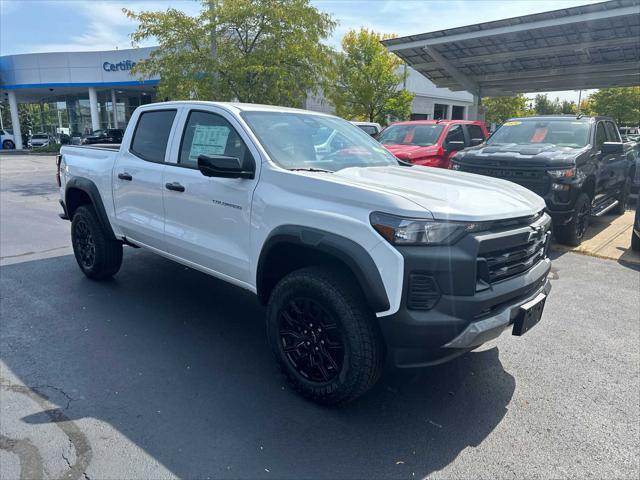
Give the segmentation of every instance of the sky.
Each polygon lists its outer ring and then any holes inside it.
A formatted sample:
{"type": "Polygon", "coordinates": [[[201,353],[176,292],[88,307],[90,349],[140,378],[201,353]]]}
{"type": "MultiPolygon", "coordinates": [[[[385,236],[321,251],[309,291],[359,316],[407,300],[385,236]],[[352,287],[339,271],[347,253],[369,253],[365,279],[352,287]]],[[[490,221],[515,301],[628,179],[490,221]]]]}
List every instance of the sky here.
{"type": "MultiPolygon", "coordinates": [[[[194,0],[115,0],[111,1],[85,0],[0,0],[0,55],[44,52],[105,50],[131,48],[130,34],[136,29],[136,24],[125,16],[122,9],[127,8],[135,11],[146,10],[162,10],[173,7],[194,15],[200,11],[202,5],[194,0]]],[[[403,36],[558,9],[593,3],[598,0],[354,0],[311,0],[319,10],[332,14],[339,23],[328,43],[335,48],[339,48],[341,38],[348,30],[364,26],[375,31],[403,36]]],[[[550,92],[550,97],[578,101],[578,91],[550,92]]],[[[140,46],[153,45],[152,41],[140,46]]]]}

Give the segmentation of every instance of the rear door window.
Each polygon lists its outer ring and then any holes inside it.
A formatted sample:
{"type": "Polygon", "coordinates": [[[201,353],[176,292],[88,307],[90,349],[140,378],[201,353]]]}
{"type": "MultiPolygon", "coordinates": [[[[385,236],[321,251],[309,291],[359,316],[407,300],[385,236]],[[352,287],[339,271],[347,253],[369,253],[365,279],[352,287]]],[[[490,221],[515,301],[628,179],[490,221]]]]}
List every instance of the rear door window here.
{"type": "Polygon", "coordinates": [[[176,110],[158,110],[145,112],[140,115],[131,144],[130,151],[137,156],[145,160],[155,162],[164,162],[169,137],[176,114],[176,110]]]}

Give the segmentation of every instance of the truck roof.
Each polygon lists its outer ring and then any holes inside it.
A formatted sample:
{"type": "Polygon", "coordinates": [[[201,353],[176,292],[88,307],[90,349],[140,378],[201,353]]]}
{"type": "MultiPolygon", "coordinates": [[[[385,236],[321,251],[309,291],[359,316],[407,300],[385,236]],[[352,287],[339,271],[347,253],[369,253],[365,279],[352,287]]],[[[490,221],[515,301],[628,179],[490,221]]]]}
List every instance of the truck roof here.
{"type": "Polygon", "coordinates": [[[260,111],[283,112],[290,112],[328,116],[332,116],[324,113],[295,108],[269,105],[234,102],[219,102],[190,100],[183,101],[177,101],[159,102],[145,105],[139,108],[147,108],[151,109],[156,108],[165,108],[168,106],[177,106],[186,104],[191,105],[200,105],[217,106],[238,113],[244,111],[260,111]]]}
{"type": "Polygon", "coordinates": [[[466,124],[481,125],[485,123],[481,121],[459,120],[443,119],[441,120],[412,120],[406,121],[394,122],[393,125],[399,125],[416,124],[414,125],[423,124],[431,125],[440,124],[444,125],[457,124],[466,124]]]}
{"type": "Polygon", "coordinates": [[[556,114],[552,115],[541,115],[521,117],[514,117],[509,119],[508,121],[519,120],[544,120],[577,121],[588,121],[607,120],[614,121],[611,117],[603,116],[590,116],[584,115],[578,116],[575,114],[556,114]]]}

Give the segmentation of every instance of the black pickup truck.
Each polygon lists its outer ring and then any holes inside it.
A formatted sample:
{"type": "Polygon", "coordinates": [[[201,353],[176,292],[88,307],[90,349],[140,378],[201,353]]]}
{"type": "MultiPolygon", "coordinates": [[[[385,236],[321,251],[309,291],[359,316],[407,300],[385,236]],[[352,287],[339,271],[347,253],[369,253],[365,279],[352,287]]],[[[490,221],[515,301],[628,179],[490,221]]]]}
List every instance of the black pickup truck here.
{"type": "Polygon", "coordinates": [[[561,243],[572,245],[580,244],[588,227],[590,216],[599,216],[609,212],[620,214],[624,213],[630,186],[629,170],[632,162],[631,157],[626,151],[617,127],[612,119],[605,117],[563,116],[539,116],[509,119],[484,144],[456,153],[452,165],[453,169],[506,179],[526,187],[545,199],[548,211],[552,218],[556,239],[561,243]]]}

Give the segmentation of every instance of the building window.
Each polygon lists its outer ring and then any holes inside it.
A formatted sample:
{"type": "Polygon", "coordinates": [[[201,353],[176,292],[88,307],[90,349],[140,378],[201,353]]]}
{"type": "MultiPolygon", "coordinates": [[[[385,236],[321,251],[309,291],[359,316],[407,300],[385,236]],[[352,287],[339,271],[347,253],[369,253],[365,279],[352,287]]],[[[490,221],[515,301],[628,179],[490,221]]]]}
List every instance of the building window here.
{"type": "Polygon", "coordinates": [[[438,103],[434,104],[434,113],[433,118],[436,120],[443,119],[447,119],[448,107],[448,105],[444,104],[436,104],[438,103]]]}
{"type": "Polygon", "coordinates": [[[416,113],[412,113],[410,117],[411,120],[429,120],[429,114],[416,113]]]}
{"type": "Polygon", "coordinates": [[[456,105],[452,106],[452,114],[451,119],[458,120],[463,120],[464,118],[464,106],[454,106],[456,105]]]}

